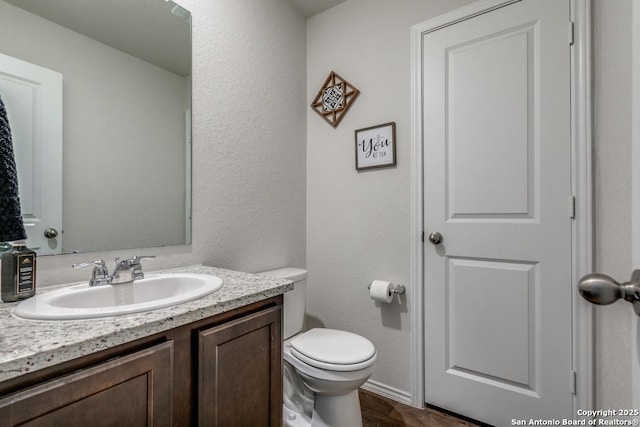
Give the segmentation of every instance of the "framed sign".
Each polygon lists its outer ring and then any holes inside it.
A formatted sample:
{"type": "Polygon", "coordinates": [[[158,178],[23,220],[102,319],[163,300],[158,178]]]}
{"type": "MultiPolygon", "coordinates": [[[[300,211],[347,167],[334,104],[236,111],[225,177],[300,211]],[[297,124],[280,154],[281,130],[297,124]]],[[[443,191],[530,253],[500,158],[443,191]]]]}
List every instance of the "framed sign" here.
{"type": "Polygon", "coordinates": [[[355,133],[356,170],[360,171],[366,169],[393,166],[397,165],[396,164],[395,122],[392,122],[356,130],[355,133]]]}

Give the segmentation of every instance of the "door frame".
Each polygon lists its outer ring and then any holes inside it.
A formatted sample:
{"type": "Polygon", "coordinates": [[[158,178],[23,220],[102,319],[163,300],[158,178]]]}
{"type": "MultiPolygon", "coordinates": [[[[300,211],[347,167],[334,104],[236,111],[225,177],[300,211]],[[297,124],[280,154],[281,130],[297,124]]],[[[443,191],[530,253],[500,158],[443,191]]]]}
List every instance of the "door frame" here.
{"type": "MultiPolygon", "coordinates": [[[[574,375],[567,375],[568,387],[573,387],[575,391],[573,402],[574,409],[592,409],[594,402],[593,350],[594,346],[593,308],[578,295],[577,282],[580,277],[593,271],[593,215],[592,152],[591,29],[591,0],[570,0],[572,28],[568,22],[567,34],[568,40],[572,33],[573,47],[571,53],[571,102],[572,106],[571,123],[571,174],[575,216],[572,226],[572,346],[574,375]]],[[[411,404],[416,407],[424,407],[424,309],[425,305],[423,288],[424,278],[423,171],[422,128],[422,39],[425,34],[470,18],[522,0],[479,0],[469,5],[411,27],[411,147],[411,271],[409,288],[412,338],[411,343],[412,364],[411,369],[411,404]]]]}

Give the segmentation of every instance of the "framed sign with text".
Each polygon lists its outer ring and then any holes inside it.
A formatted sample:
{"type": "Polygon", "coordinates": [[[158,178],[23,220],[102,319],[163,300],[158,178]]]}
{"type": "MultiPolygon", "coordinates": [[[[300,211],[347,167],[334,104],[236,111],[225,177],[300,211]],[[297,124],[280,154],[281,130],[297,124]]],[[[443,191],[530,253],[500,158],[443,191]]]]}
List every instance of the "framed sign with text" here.
{"type": "Polygon", "coordinates": [[[360,171],[366,169],[392,166],[396,165],[395,121],[383,124],[356,130],[355,133],[356,170],[360,171]]]}

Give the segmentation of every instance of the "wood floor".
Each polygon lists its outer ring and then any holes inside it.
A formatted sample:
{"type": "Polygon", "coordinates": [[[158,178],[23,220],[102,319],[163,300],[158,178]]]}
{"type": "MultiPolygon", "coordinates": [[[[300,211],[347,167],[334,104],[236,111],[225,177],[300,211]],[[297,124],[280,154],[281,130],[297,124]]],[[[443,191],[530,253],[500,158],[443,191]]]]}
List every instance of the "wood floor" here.
{"type": "Polygon", "coordinates": [[[442,427],[477,426],[481,425],[460,419],[445,413],[429,408],[422,410],[410,407],[362,389],[359,390],[363,421],[363,427],[442,427]]]}

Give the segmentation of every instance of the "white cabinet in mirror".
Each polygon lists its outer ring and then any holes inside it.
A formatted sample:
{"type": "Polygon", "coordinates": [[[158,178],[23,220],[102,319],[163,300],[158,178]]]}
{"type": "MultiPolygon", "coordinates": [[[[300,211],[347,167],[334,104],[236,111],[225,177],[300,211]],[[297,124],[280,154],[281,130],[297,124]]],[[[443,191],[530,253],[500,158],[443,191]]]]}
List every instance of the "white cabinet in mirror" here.
{"type": "Polygon", "coordinates": [[[191,238],[190,209],[191,44],[190,13],[173,1],[157,0],[59,0],[0,0],[0,77],[11,68],[12,77],[0,80],[0,89],[14,133],[13,138],[18,169],[22,212],[28,235],[28,245],[41,255],[180,245],[189,244],[191,238]],[[17,61],[29,68],[47,70],[58,77],[58,99],[55,90],[42,93],[40,84],[16,87],[16,79],[32,78],[11,66],[17,61]],[[54,148],[56,132],[60,137],[61,148],[54,148]],[[37,99],[30,103],[24,99],[37,99]]]}

